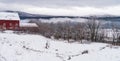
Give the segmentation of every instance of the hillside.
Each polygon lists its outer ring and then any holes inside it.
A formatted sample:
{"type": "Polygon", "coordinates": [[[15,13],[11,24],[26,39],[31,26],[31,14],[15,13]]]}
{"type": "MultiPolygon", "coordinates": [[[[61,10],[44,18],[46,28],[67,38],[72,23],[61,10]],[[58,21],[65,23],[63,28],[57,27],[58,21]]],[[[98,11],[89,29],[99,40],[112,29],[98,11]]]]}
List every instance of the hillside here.
{"type": "Polygon", "coordinates": [[[19,15],[21,19],[44,19],[57,18],[79,18],[76,16],[56,16],[50,15],[38,14],[33,14],[20,11],[15,11],[7,10],[3,12],[17,12],[19,15]]]}
{"type": "Polygon", "coordinates": [[[45,19],[58,18],[78,18],[87,19],[96,18],[98,20],[113,21],[120,21],[120,16],[108,15],[92,15],[88,16],[90,15],[86,16],[56,16],[48,15],[40,14],[36,14],[28,13],[20,11],[15,11],[7,10],[3,12],[17,12],[19,15],[21,19],[45,19]]]}
{"type": "Polygon", "coordinates": [[[96,43],[91,42],[93,43],[90,43],[86,44],[85,42],[85,44],[75,43],[68,43],[61,40],[57,41],[59,40],[49,39],[44,37],[40,35],[26,34],[16,34],[11,31],[5,31],[4,33],[0,33],[0,61],[82,61],[80,60],[85,61],[120,61],[120,47],[116,46],[108,45],[110,44],[96,43]],[[47,42],[49,46],[49,47],[47,50],[45,47],[47,42]]]}

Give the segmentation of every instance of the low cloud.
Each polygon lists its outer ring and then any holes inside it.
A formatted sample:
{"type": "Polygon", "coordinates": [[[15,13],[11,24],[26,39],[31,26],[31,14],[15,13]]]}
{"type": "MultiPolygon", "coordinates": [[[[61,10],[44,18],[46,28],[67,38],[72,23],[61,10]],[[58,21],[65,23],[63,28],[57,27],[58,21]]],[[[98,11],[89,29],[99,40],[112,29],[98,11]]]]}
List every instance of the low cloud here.
{"type": "Polygon", "coordinates": [[[76,6],[72,7],[74,6],[70,7],[68,7],[64,8],[66,7],[62,8],[55,8],[41,7],[36,7],[25,9],[24,11],[31,13],[33,13],[38,14],[36,13],[51,15],[62,15],[75,16],[79,16],[92,15],[120,15],[120,7],[119,9],[120,5],[117,6],[103,7],[98,8],[94,7],[87,7],[89,6],[85,7],[74,7],[76,6]]]}
{"type": "Polygon", "coordinates": [[[60,7],[41,7],[32,5],[22,4],[9,4],[11,3],[8,4],[4,3],[0,3],[0,9],[3,10],[9,10],[22,11],[35,14],[39,14],[54,15],[64,15],[73,16],[77,16],[92,15],[105,15],[103,14],[112,15],[120,15],[120,5],[112,6],[102,7],[98,7],[84,6],[74,6],[60,7]]]}
{"type": "Polygon", "coordinates": [[[18,4],[25,4],[39,6],[44,7],[42,6],[50,7],[54,6],[52,7],[57,6],[92,6],[96,7],[107,6],[111,6],[120,4],[120,0],[0,0],[0,2],[1,2],[9,4],[10,3],[11,4],[15,4],[13,3],[18,4]]]}

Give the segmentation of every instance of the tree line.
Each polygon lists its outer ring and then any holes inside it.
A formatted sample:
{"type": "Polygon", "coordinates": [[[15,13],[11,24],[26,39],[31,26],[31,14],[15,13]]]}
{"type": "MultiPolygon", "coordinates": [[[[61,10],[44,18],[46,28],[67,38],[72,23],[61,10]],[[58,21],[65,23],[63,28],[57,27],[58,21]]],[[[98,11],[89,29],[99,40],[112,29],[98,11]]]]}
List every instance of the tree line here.
{"type": "MultiPolygon", "coordinates": [[[[85,22],[72,22],[68,21],[64,22],[52,23],[48,23],[42,22],[38,20],[32,20],[29,22],[35,23],[39,26],[38,30],[39,29],[37,33],[38,33],[44,36],[49,38],[54,37],[56,39],[63,39],[69,41],[67,42],[72,42],[69,40],[73,39],[72,40],[81,42],[82,44],[82,40],[86,40],[96,42],[105,42],[111,40],[112,40],[113,43],[118,42],[120,42],[120,37],[119,28],[114,24],[110,25],[112,26],[111,31],[112,29],[112,36],[111,38],[106,35],[106,31],[102,29],[104,29],[104,27],[102,27],[102,23],[101,21],[97,21],[95,18],[91,18],[91,19],[85,22]]],[[[34,30],[33,28],[32,30],[34,30]]]]}

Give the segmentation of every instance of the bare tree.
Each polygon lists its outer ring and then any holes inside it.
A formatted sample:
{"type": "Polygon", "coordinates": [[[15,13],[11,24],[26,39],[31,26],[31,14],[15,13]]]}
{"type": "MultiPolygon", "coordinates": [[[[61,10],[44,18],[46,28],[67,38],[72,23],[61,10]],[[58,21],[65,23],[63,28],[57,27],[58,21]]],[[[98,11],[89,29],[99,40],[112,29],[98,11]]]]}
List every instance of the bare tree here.
{"type": "Polygon", "coordinates": [[[72,31],[72,27],[70,23],[70,22],[67,21],[65,24],[65,29],[67,40],[69,43],[70,41],[70,40],[72,37],[71,38],[72,34],[71,35],[72,31]]]}
{"type": "Polygon", "coordinates": [[[119,42],[120,33],[119,28],[120,27],[116,27],[118,26],[113,23],[112,24],[112,30],[113,32],[112,34],[113,38],[112,36],[113,42],[114,45],[116,43],[114,42],[119,42]]]}
{"type": "Polygon", "coordinates": [[[81,44],[82,43],[82,39],[85,39],[86,34],[85,36],[86,31],[85,24],[83,23],[78,23],[75,27],[74,25],[75,30],[74,28],[75,34],[75,36],[76,40],[80,40],[81,44]]]}
{"type": "Polygon", "coordinates": [[[86,24],[89,32],[91,41],[97,41],[98,31],[100,27],[100,22],[95,19],[96,18],[91,18],[91,20],[88,20],[87,24],[86,24]]]}
{"type": "Polygon", "coordinates": [[[98,37],[98,41],[101,42],[105,42],[106,35],[105,34],[105,30],[102,28],[99,33],[98,37]]]}

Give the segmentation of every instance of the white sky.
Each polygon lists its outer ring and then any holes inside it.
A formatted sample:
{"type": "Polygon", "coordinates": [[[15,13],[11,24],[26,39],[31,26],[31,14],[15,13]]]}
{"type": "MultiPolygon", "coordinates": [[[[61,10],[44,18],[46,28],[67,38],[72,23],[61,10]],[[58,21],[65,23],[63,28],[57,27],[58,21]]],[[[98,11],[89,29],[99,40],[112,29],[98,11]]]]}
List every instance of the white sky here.
{"type": "Polygon", "coordinates": [[[27,12],[37,14],[55,15],[63,15],[76,16],[91,15],[105,15],[103,14],[110,15],[120,15],[120,0],[0,0],[0,10],[14,10],[27,12]]]}

